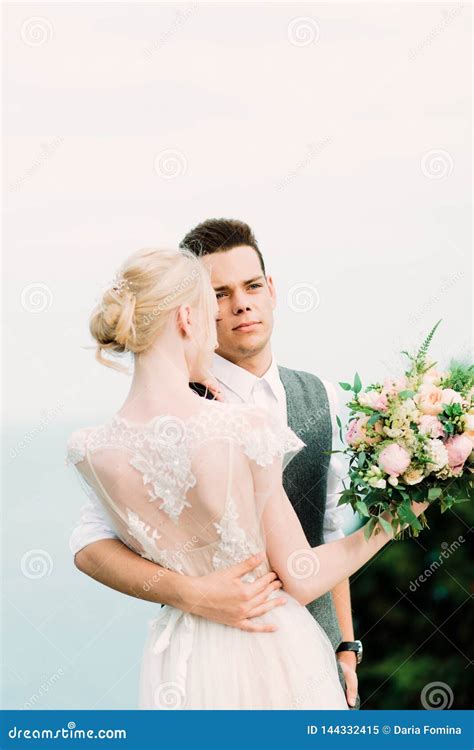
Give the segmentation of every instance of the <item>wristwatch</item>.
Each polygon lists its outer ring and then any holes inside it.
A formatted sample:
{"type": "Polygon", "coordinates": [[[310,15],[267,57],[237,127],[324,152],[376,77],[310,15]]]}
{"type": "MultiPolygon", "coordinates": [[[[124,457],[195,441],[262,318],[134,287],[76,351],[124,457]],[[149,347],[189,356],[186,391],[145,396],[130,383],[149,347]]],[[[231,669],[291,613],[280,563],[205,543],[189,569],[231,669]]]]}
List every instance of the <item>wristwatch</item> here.
{"type": "Polygon", "coordinates": [[[336,650],[336,654],[337,653],[345,651],[351,651],[356,652],[357,664],[361,664],[363,653],[363,648],[362,643],[359,639],[354,641],[344,641],[340,643],[336,650]]]}

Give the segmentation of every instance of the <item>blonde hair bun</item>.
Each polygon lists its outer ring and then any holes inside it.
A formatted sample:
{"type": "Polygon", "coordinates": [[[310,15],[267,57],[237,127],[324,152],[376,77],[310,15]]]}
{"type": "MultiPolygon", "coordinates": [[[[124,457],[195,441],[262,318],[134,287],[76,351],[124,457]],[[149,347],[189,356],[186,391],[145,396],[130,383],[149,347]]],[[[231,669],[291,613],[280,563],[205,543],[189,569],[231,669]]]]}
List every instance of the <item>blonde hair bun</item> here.
{"type": "Polygon", "coordinates": [[[104,356],[104,352],[123,353],[127,351],[137,354],[148,349],[164,327],[171,313],[183,304],[202,305],[207,323],[207,336],[213,336],[212,328],[214,321],[211,303],[213,292],[208,272],[200,260],[190,251],[185,248],[177,250],[146,248],[135,253],[126,260],[114,282],[103,294],[99,303],[92,312],[89,325],[91,334],[97,343],[96,357],[103,365],[124,371],[123,367],[104,356]]]}

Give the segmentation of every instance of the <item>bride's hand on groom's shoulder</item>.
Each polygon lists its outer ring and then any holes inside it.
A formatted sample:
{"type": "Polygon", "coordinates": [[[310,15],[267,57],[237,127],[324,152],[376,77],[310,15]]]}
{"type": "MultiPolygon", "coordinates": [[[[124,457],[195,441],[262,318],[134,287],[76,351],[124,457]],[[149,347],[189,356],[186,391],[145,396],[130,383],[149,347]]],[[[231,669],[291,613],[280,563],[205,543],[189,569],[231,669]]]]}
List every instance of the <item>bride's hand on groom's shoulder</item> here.
{"type": "Polygon", "coordinates": [[[251,632],[272,632],[277,629],[276,625],[254,619],[287,602],[285,597],[268,598],[271,593],[282,588],[282,584],[275,573],[271,571],[251,582],[242,581],[241,576],[252,572],[262,563],[258,555],[238,564],[200,577],[189,577],[185,579],[187,590],[184,595],[181,608],[209,620],[251,632]]]}
{"type": "Polygon", "coordinates": [[[200,378],[199,382],[211,393],[215,400],[221,401],[225,400],[221,391],[219,383],[213,375],[209,374],[200,378]]]}

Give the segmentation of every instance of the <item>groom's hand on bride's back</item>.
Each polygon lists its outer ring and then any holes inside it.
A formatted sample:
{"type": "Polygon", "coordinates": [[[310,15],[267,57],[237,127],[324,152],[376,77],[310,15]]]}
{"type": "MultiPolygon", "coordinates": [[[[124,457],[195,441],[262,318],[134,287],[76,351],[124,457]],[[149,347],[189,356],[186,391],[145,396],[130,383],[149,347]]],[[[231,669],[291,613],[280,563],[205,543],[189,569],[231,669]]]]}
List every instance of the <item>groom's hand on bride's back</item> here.
{"type": "Polygon", "coordinates": [[[267,600],[270,593],[281,588],[282,584],[274,572],[267,573],[251,583],[242,581],[240,577],[255,570],[261,563],[260,556],[255,556],[243,562],[223,570],[215,571],[202,577],[186,577],[185,608],[186,610],[210,620],[251,632],[272,632],[277,629],[276,625],[258,622],[255,618],[268,612],[278,606],[284,605],[287,600],[283,597],[275,597],[267,600]]]}

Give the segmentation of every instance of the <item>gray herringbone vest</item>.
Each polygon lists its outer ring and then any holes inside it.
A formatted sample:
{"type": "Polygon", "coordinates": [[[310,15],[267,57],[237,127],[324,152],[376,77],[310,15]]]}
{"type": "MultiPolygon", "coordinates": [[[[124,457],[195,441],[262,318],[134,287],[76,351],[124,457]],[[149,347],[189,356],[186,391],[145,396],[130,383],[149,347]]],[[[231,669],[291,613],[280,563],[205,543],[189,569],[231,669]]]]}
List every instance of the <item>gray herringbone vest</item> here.
{"type": "MultiPolygon", "coordinates": [[[[305,372],[279,367],[279,373],[286,392],[288,423],[292,430],[306,443],[306,447],[290,461],[284,472],[283,483],[286,492],[298,516],[307,538],[311,546],[317,546],[324,543],[323,532],[323,522],[326,504],[328,466],[331,456],[323,451],[332,450],[332,435],[331,418],[326,389],[320,379],[316,376],[305,372]]],[[[342,641],[332,596],[329,592],[307,605],[308,610],[323,628],[335,648],[342,641]]]]}

